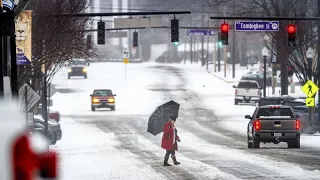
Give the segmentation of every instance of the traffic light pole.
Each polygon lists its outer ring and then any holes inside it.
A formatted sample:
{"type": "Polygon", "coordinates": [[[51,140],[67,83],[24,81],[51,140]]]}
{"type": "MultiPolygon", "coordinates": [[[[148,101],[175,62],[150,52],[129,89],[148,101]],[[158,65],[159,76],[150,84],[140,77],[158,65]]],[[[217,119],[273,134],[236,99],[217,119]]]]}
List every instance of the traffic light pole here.
{"type": "Polygon", "coordinates": [[[264,56],[264,70],[263,79],[264,81],[263,86],[264,84],[263,89],[263,97],[266,97],[266,90],[267,84],[266,77],[267,65],[266,60],[267,62],[267,58],[268,57],[264,56]]]}

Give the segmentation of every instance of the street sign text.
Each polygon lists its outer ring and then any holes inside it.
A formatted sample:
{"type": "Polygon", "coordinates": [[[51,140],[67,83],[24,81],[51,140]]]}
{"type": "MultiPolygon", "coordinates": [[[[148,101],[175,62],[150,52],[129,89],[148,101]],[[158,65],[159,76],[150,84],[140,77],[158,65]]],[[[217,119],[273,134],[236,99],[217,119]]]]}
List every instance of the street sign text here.
{"type": "Polygon", "coordinates": [[[279,21],[236,21],[235,24],[235,31],[279,31],[279,21]]]}
{"type": "Polygon", "coordinates": [[[187,31],[187,35],[190,36],[211,36],[215,35],[215,31],[213,30],[209,30],[195,29],[191,29],[187,31]]]}

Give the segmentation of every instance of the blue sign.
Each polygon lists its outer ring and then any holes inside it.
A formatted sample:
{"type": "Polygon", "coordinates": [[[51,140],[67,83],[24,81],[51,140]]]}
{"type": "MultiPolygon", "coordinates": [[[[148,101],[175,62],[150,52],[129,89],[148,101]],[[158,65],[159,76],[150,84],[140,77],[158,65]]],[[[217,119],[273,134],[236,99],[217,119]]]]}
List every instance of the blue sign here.
{"type": "Polygon", "coordinates": [[[187,33],[188,36],[213,36],[215,34],[214,30],[210,30],[196,29],[190,29],[192,30],[188,30],[187,33]]]}
{"type": "Polygon", "coordinates": [[[17,65],[29,65],[31,63],[29,59],[26,57],[24,53],[21,49],[17,48],[17,57],[16,55],[17,59],[17,65]]]}
{"type": "Polygon", "coordinates": [[[14,8],[14,1],[12,0],[2,0],[3,7],[7,7],[8,9],[13,10],[14,8]]]}
{"type": "Polygon", "coordinates": [[[279,21],[236,21],[235,24],[235,31],[279,31],[279,21]]]}

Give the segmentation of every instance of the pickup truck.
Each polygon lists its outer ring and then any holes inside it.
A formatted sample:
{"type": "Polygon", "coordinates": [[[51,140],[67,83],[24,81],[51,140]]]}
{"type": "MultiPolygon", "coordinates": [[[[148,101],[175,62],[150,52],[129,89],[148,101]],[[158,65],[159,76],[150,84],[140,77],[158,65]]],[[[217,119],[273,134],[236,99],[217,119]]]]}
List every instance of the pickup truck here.
{"type": "Polygon", "coordinates": [[[281,142],[287,142],[289,148],[300,148],[300,142],[301,122],[298,118],[300,117],[294,114],[293,110],[290,106],[278,105],[267,105],[265,106],[260,106],[256,108],[252,116],[246,114],[245,118],[250,120],[247,127],[247,140],[248,148],[260,148],[260,142],[267,143],[272,143],[277,144],[281,142]]]}
{"type": "Polygon", "coordinates": [[[237,86],[233,85],[233,88],[235,88],[235,95],[234,104],[237,105],[242,102],[249,103],[253,101],[258,103],[261,96],[261,88],[258,83],[257,81],[247,80],[240,80],[237,86]]]}

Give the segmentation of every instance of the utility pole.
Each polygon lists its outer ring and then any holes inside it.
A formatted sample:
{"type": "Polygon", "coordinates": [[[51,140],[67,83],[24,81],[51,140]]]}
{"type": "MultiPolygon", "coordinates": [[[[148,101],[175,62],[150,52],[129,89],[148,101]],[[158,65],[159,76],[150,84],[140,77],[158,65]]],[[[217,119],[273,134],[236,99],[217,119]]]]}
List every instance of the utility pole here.
{"type": "MultiPolygon", "coordinates": [[[[222,71],[221,70],[221,54],[219,42],[217,44],[217,49],[218,63],[218,72],[222,71]]],[[[222,36],[221,35],[220,31],[218,34],[218,37],[222,36]]]]}
{"type": "MultiPolygon", "coordinates": [[[[3,38],[6,38],[2,36],[2,32],[1,31],[0,42],[0,47],[1,53],[1,57],[0,57],[1,59],[0,64],[1,62],[0,73],[0,100],[3,100],[4,98],[4,89],[3,74],[3,64],[5,63],[3,63],[5,59],[4,52],[6,51],[3,47],[3,38]]],[[[2,15],[2,8],[0,11],[1,15],[0,16],[2,15]]],[[[1,20],[0,23],[1,24],[2,24],[1,20]]]]}
{"type": "MultiPolygon", "coordinates": [[[[201,64],[203,67],[205,62],[204,61],[204,36],[201,36],[201,64]]],[[[204,24],[204,12],[203,14],[204,10],[204,6],[202,6],[201,21],[201,25],[203,28],[204,24]]]]}
{"type": "MultiPolygon", "coordinates": [[[[233,28],[232,35],[232,78],[235,78],[235,57],[236,45],[235,32],[235,28],[233,28]]],[[[233,0],[233,13],[235,16],[235,12],[236,6],[235,8],[236,3],[235,5],[235,0],[233,0]]],[[[235,22],[234,20],[234,24],[235,26],[235,22]]]]}
{"type": "Polygon", "coordinates": [[[222,47],[224,48],[224,77],[226,77],[227,65],[227,46],[222,47]]]}

